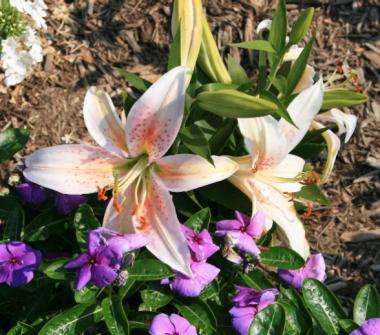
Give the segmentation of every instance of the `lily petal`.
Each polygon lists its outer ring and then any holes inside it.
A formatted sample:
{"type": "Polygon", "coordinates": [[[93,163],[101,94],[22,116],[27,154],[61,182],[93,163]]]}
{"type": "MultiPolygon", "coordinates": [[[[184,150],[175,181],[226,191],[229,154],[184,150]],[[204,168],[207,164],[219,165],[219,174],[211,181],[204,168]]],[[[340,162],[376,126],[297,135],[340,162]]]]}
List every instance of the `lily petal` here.
{"type": "Polygon", "coordinates": [[[283,236],[291,248],[297,252],[305,259],[309,256],[310,252],[308,243],[305,236],[305,231],[302,223],[298,217],[293,203],[279,191],[272,187],[272,186],[257,180],[252,180],[253,192],[256,199],[257,210],[261,210],[271,219],[277,223],[283,236]]]}
{"type": "Polygon", "coordinates": [[[134,105],[128,115],[126,128],[128,148],[132,158],[147,152],[151,162],[163,156],[174,142],[180,128],[183,116],[185,100],[185,80],[187,69],[186,67],[176,67],[164,75],[148,89],[134,105]]]}
{"type": "Polygon", "coordinates": [[[97,185],[102,187],[112,185],[113,181],[113,176],[112,171],[114,166],[121,163],[121,159],[103,149],[87,145],[73,144],[67,145],[59,145],[38,150],[26,158],[25,163],[27,168],[23,172],[25,177],[29,180],[44,187],[66,194],[82,194],[93,193],[97,191],[97,185]]]}
{"type": "Polygon", "coordinates": [[[188,154],[177,154],[179,155],[166,156],[158,160],[157,163],[158,168],[156,174],[163,183],[166,189],[173,192],[183,192],[188,191],[207,185],[226,179],[238,170],[238,164],[226,157],[212,156],[214,165],[213,165],[205,159],[199,156],[188,154]]]}
{"type": "Polygon", "coordinates": [[[175,270],[191,276],[192,272],[190,266],[191,262],[190,253],[184,233],[182,232],[180,223],[177,218],[172,198],[169,193],[161,183],[155,177],[150,177],[147,181],[147,186],[146,193],[140,191],[141,200],[133,218],[135,232],[143,234],[149,238],[150,242],[146,248],[160,260],[168,265],[175,270]]]}
{"type": "Polygon", "coordinates": [[[127,157],[127,148],[125,131],[111,99],[107,93],[95,87],[91,87],[87,92],[85,97],[83,111],[85,124],[90,134],[100,146],[111,152],[123,157],[127,157]]]}
{"type": "Polygon", "coordinates": [[[297,85],[293,91],[292,93],[295,94],[299,93],[304,90],[312,86],[314,82],[314,77],[316,73],[313,67],[307,65],[297,85]]]}
{"type": "Polygon", "coordinates": [[[338,127],[338,135],[345,133],[345,143],[347,143],[352,136],[355,130],[357,123],[357,117],[351,114],[345,113],[335,108],[327,112],[321,113],[316,116],[315,120],[324,123],[331,122],[335,123],[338,127]]]}

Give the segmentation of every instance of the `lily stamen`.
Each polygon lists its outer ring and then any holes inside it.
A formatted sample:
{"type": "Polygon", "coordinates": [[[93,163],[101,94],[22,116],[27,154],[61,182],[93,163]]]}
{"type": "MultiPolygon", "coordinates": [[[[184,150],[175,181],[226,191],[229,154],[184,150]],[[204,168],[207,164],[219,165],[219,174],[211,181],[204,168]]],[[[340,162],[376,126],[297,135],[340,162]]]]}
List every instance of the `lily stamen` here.
{"type": "Polygon", "coordinates": [[[105,186],[102,188],[99,186],[97,186],[97,199],[100,201],[104,201],[108,200],[108,196],[106,194],[107,190],[107,186],[105,186]]]}

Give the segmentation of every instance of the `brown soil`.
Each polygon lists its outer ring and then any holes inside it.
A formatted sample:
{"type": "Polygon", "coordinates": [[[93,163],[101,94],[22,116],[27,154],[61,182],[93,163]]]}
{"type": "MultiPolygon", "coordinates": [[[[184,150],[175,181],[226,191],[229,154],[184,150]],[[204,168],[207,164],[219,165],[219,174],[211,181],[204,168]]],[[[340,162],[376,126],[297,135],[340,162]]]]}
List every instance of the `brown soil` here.
{"type": "MultiPolygon", "coordinates": [[[[40,147],[61,143],[77,143],[89,141],[81,115],[83,98],[87,88],[92,85],[100,86],[110,93],[117,105],[121,107],[120,94],[128,88],[128,84],[112,70],[112,66],[124,67],[153,81],[164,71],[167,62],[170,37],[171,1],[137,0],[78,0],[74,1],[46,0],[49,7],[48,28],[44,35],[45,62],[35,68],[29,78],[14,88],[0,87],[0,131],[9,127],[28,127],[31,131],[31,139],[22,155],[29,153],[40,147]]],[[[372,99],[364,106],[350,110],[361,119],[355,136],[340,152],[333,175],[324,190],[332,200],[332,206],[328,208],[316,208],[311,218],[306,220],[308,237],[315,249],[324,253],[329,263],[329,284],[343,298],[349,299],[363,282],[375,282],[380,288],[380,239],[363,241],[359,243],[346,243],[341,239],[344,232],[361,232],[380,228],[380,179],[380,137],[378,131],[380,127],[380,101],[379,96],[380,58],[379,23],[380,9],[378,0],[290,0],[288,4],[289,13],[292,18],[298,14],[300,6],[313,5],[316,10],[313,32],[317,35],[312,64],[326,77],[334,71],[337,62],[347,60],[350,65],[362,71],[365,79],[364,90],[372,99]]],[[[251,54],[228,48],[229,43],[255,38],[254,28],[260,20],[270,17],[273,11],[274,1],[252,0],[209,0],[204,2],[219,46],[224,56],[230,51],[250,70],[254,69],[251,54]]],[[[0,170],[0,176],[4,180],[14,164],[9,164],[0,170]]]]}

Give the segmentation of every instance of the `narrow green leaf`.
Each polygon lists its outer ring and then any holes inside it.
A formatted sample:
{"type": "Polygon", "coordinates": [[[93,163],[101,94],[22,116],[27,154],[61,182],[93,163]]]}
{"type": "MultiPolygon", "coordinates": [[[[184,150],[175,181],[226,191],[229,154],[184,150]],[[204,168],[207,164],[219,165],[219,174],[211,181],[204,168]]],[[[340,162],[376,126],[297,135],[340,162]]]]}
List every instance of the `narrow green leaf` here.
{"type": "Polygon", "coordinates": [[[266,52],[273,53],[276,51],[275,50],[269,41],[263,40],[255,40],[251,41],[246,41],[244,42],[231,44],[231,46],[239,48],[254,50],[264,51],[266,52]]]}
{"type": "Polygon", "coordinates": [[[101,320],[102,316],[102,307],[95,305],[89,305],[81,304],[66,310],[58,315],[54,317],[45,324],[42,328],[38,334],[41,335],[71,335],[82,334],[86,330],[101,320]]]}
{"type": "Polygon", "coordinates": [[[275,50],[279,53],[284,49],[286,41],[287,29],[287,21],[286,4],[285,0],[278,0],[277,7],[273,17],[269,38],[269,41],[275,50]]]}
{"type": "Polygon", "coordinates": [[[306,68],[309,57],[315,38],[315,36],[314,35],[306,45],[299,56],[294,63],[290,70],[289,74],[287,78],[287,94],[289,95],[293,92],[301,78],[306,68]]]}
{"type": "Polygon", "coordinates": [[[74,297],[74,298],[77,304],[78,303],[91,304],[96,303],[96,298],[98,294],[100,289],[94,286],[86,286],[80,290],[75,290],[74,297]]]}
{"type": "Polygon", "coordinates": [[[140,291],[141,298],[146,307],[152,310],[156,310],[165,306],[172,301],[174,297],[174,293],[165,285],[161,285],[160,283],[153,282],[148,285],[146,289],[140,291]]]}
{"type": "Polygon", "coordinates": [[[249,335],[281,335],[284,333],[285,325],[285,313],[283,309],[279,304],[275,303],[275,304],[270,305],[258,313],[255,317],[250,327],[249,331],[249,335]]]}
{"type": "Polygon", "coordinates": [[[144,281],[160,280],[165,278],[172,277],[174,274],[170,268],[165,264],[155,259],[142,259],[140,260],[136,260],[132,267],[129,271],[129,280],[144,281]]]}
{"type": "Polygon", "coordinates": [[[111,335],[129,335],[129,325],[128,320],[123,307],[122,302],[120,298],[116,296],[112,296],[111,298],[106,298],[102,301],[101,305],[105,322],[109,331],[111,335]]]}
{"type": "Polygon", "coordinates": [[[288,122],[297,128],[298,128],[291,118],[291,117],[283,103],[272,93],[268,91],[264,91],[266,92],[261,92],[263,93],[259,96],[270,101],[277,105],[277,107],[276,114],[282,118],[283,118],[288,122]]]}
{"type": "Polygon", "coordinates": [[[29,130],[25,129],[10,128],[0,133],[0,163],[1,163],[12,158],[14,154],[21,150],[26,144],[29,138],[29,130]]]}
{"type": "Polygon", "coordinates": [[[201,128],[195,124],[194,124],[182,129],[180,132],[180,137],[184,145],[193,153],[205,158],[210,161],[211,159],[211,154],[208,142],[201,128]]]}
{"type": "Polygon", "coordinates": [[[355,299],[353,313],[354,320],[357,324],[361,325],[364,321],[372,318],[376,318],[380,317],[380,301],[378,293],[375,287],[369,284],[367,284],[361,288],[355,299]]]}
{"type": "Polygon", "coordinates": [[[222,124],[217,130],[214,134],[209,141],[209,145],[211,153],[217,155],[221,154],[223,150],[227,144],[230,137],[233,133],[237,126],[237,121],[234,119],[225,119],[222,124]]]}
{"type": "Polygon", "coordinates": [[[249,81],[249,79],[243,67],[237,62],[235,58],[228,54],[227,63],[228,70],[232,79],[232,82],[239,85],[243,84],[249,81]]]}
{"type": "Polygon", "coordinates": [[[351,107],[365,103],[368,99],[368,96],[365,94],[345,89],[332,89],[330,90],[326,90],[324,93],[323,101],[321,109],[324,110],[328,110],[334,108],[351,107]]]}
{"type": "Polygon", "coordinates": [[[88,234],[91,230],[99,228],[101,225],[90,206],[86,204],[82,204],[76,212],[74,216],[73,222],[76,232],[76,236],[77,242],[81,250],[83,251],[87,250],[87,244],[88,234]]]}
{"type": "Polygon", "coordinates": [[[181,38],[180,29],[177,29],[177,30],[170,48],[168,62],[168,70],[170,70],[177,66],[181,65],[181,38]]]}
{"type": "Polygon", "coordinates": [[[245,285],[251,288],[257,289],[258,290],[262,290],[273,287],[273,283],[270,281],[268,279],[263,272],[258,271],[254,270],[255,271],[252,271],[247,274],[239,274],[241,279],[244,284],[245,285]]]}
{"type": "Polygon", "coordinates": [[[302,257],[298,253],[293,250],[283,247],[270,247],[269,249],[260,253],[259,258],[262,263],[266,265],[277,267],[283,269],[298,269],[304,265],[304,261],[302,257]]]}
{"type": "Polygon", "coordinates": [[[203,92],[198,95],[196,99],[196,102],[199,107],[207,111],[215,114],[219,116],[232,118],[257,117],[271,114],[277,110],[277,105],[272,102],[235,90],[220,90],[222,91],[210,92],[203,92]]]}
{"type": "Polygon", "coordinates": [[[284,299],[280,299],[276,302],[281,305],[285,312],[286,319],[285,330],[285,334],[297,334],[301,335],[303,334],[307,334],[310,329],[312,325],[309,317],[304,318],[302,313],[291,301],[284,299]]]}
{"type": "Polygon", "coordinates": [[[199,232],[204,229],[207,229],[211,218],[211,213],[209,208],[204,208],[199,211],[191,216],[184,224],[190,228],[197,232],[199,232]]]}
{"type": "Polygon", "coordinates": [[[339,322],[339,324],[344,331],[348,333],[350,333],[359,328],[359,326],[353,321],[349,319],[341,319],[339,322]]]}
{"type": "Polygon", "coordinates": [[[327,334],[335,335],[339,335],[340,331],[339,320],[347,318],[344,311],[336,297],[326,286],[317,280],[313,279],[305,279],[303,284],[302,291],[306,305],[321,327],[327,334]]]}
{"type": "Polygon", "coordinates": [[[21,240],[23,233],[24,226],[25,222],[25,216],[23,208],[15,201],[10,201],[11,207],[9,207],[9,211],[4,219],[5,221],[5,226],[3,236],[3,241],[21,240]]]}
{"type": "Polygon", "coordinates": [[[151,83],[141,78],[137,75],[126,70],[117,67],[113,67],[113,71],[114,70],[118,73],[125,79],[134,87],[139,91],[141,92],[145,92],[151,85],[151,83]]]}
{"type": "Polygon", "coordinates": [[[59,259],[52,262],[47,262],[43,264],[42,269],[42,270],[45,274],[47,276],[52,279],[57,280],[70,280],[74,279],[75,274],[73,271],[64,269],[65,264],[67,264],[69,260],[65,258],[66,259],[59,259]]]}
{"type": "Polygon", "coordinates": [[[303,11],[295,23],[291,31],[289,38],[289,44],[294,45],[294,44],[298,44],[306,35],[309,29],[313,19],[314,12],[314,8],[310,7],[303,11]]]}

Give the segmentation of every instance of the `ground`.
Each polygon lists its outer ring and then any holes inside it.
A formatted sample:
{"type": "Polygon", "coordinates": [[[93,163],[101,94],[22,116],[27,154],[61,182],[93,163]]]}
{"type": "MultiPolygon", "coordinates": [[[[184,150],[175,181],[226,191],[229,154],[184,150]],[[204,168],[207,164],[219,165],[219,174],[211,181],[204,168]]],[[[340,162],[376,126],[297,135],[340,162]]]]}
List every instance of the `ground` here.
{"type": "MultiPolygon", "coordinates": [[[[128,84],[112,70],[112,66],[124,67],[152,81],[165,71],[168,55],[168,46],[171,40],[170,27],[171,1],[137,0],[78,0],[74,1],[46,0],[49,9],[48,28],[43,34],[45,55],[43,63],[35,68],[27,80],[13,88],[0,87],[0,131],[9,127],[28,127],[31,131],[31,139],[23,152],[16,156],[16,160],[40,147],[61,143],[82,143],[90,140],[85,130],[81,110],[84,94],[89,86],[97,85],[109,92],[119,107],[121,92],[128,89],[128,84]]],[[[352,140],[340,151],[334,171],[329,183],[325,185],[325,191],[332,201],[332,207],[315,208],[312,217],[305,221],[308,237],[314,249],[323,253],[329,264],[329,277],[327,283],[343,299],[349,303],[353,293],[365,282],[374,282],[380,288],[380,138],[378,130],[380,126],[380,107],[379,90],[380,64],[379,1],[325,0],[290,0],[287,5],[291,18],[295,17],[302,6],[315,6],[316,13],[312,31],[317,37],[311,63],[326,77],[333,72],[337,63],[346,60],[351,66],[359,69],[365,78],[363,89],[371,98],[365,106],[349,111],[359,117],[359,125],[352,140]],[[360,241],[352,243],[353,238],[360,241]]],[[[274,1],[252,0],[209,0],[204,2],[213,31],[223,55],[231,53],[240,60],[249,71],[255,70],[252,55],[247,52],[229,48],[230,43],[255,38],[255,27],[260,20],[270,17],[273,12],[274,1]]],[[[0,177],[4,181],[14,166],[14,162],[0,168],[0,177]]]]}

